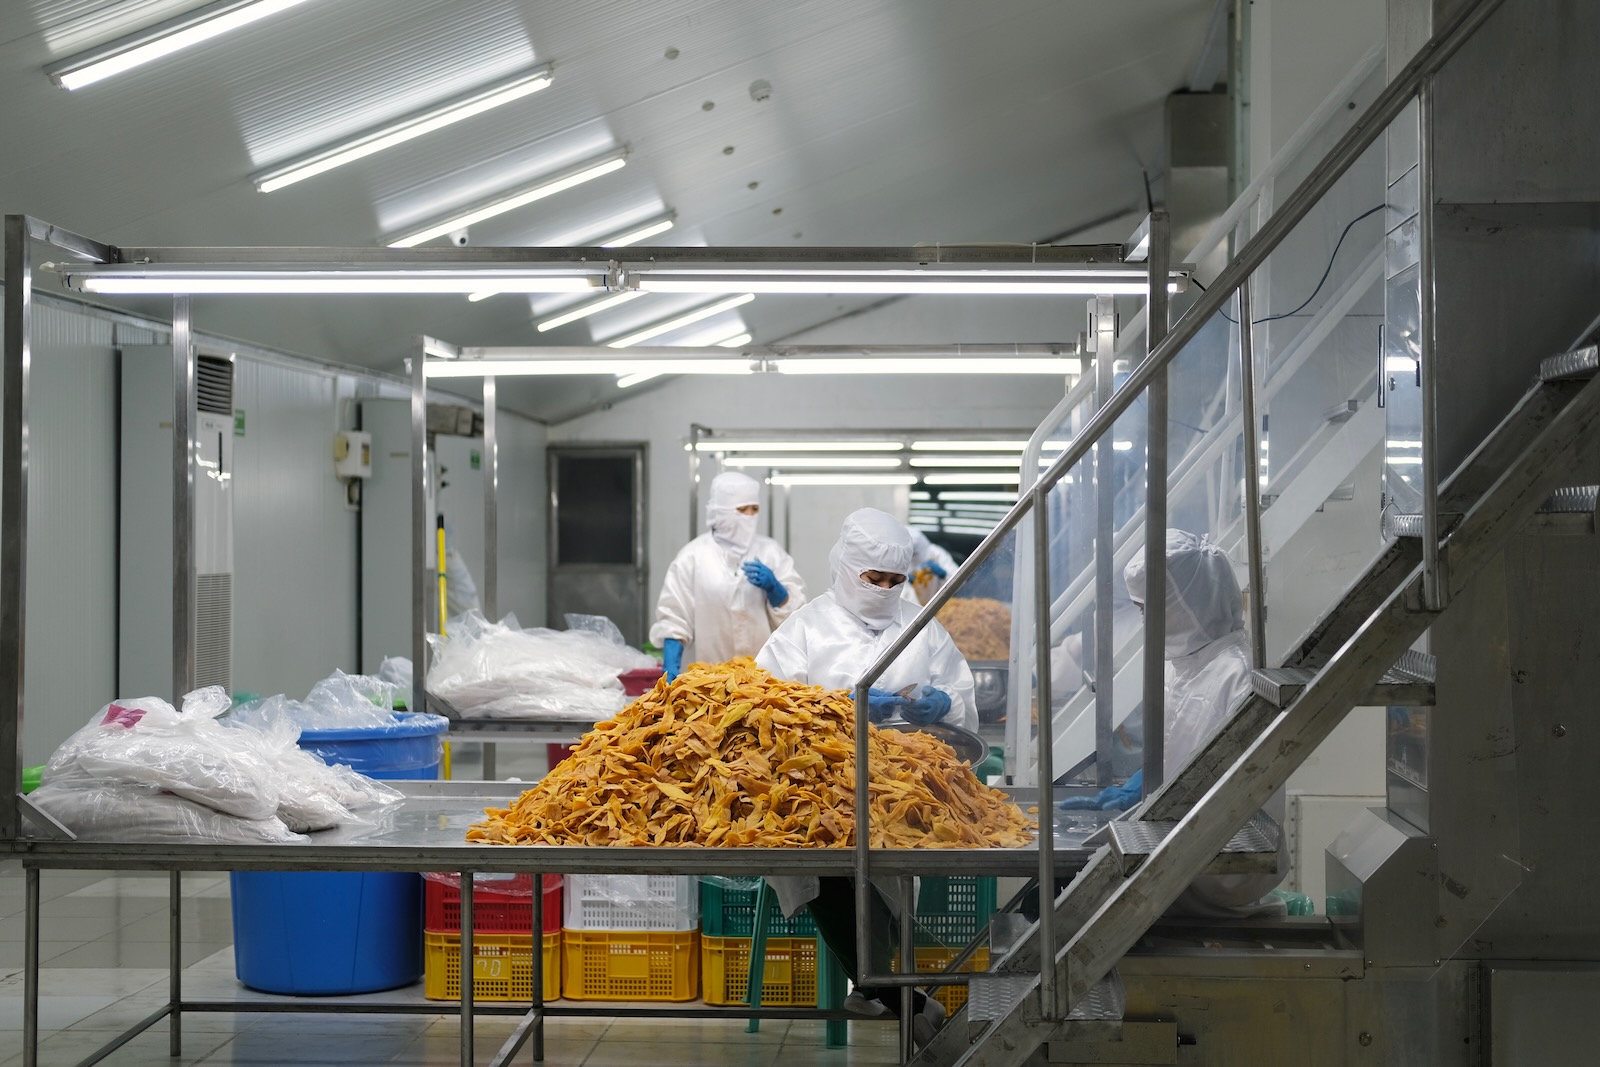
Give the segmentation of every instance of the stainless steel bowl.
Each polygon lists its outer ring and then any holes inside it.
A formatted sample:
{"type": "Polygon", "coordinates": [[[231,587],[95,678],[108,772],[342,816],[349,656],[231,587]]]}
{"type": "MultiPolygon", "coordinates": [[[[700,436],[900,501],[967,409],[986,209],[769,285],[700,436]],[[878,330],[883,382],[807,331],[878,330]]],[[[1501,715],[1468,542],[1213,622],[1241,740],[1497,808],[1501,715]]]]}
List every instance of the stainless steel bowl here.
{"type": "Polygon", "coordinates": [[[1004,661],[972,661],[968,663],[974,677],[976,709],[981,723],[992,723],[1000,721],[1005,716],[1007,699],[1009,664],[1004,661]]]}

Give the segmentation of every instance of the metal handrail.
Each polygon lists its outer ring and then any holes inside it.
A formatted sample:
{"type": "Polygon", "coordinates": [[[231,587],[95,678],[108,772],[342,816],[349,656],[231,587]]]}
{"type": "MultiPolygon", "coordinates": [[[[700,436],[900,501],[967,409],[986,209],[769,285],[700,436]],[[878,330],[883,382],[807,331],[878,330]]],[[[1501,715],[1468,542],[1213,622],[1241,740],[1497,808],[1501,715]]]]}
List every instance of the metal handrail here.
{"type": "MultiPolygon", "coordinates": [[[[908,973],[871,975],[870,862],[870,822],[867,715],[868,690],[926,627],[953,595],[1030,511],[1035,511],[1036,534],[1042,542],[1045,531],[1039,528],[1046,494],[1114,426],[1116,421],[1217,312],[1234,299],[1237,291],[1442,67],[1505,0],[1470,0],[1413,57],[1272,216],[1250,238],[1202,296],[1132,371],[1127,379],[994,528],[855,685],[856,721],[856,839],[855,848],[858,958],[864,962],[856,981],[864,985],[901,986],[938,983],[941,976],[908,973]]],[[[1053,1017],[1056,947],[1050,917],[1055,909],[1041,900],[1040,947],[1040,996],[1047,1016],[1053,1017]]],[[[1039,850],[1041,886],[1054,884],[1052,782],[1041,782],[1039,850]]],[[[1050,701],[1041,699],[1039,735],[1041,772],[1050,764],[1050,701]]],[[[1039,596],[1037,632],[1048,632],[1048,593],[1039,596]]],[[[1047,574],[1040,570],[1034,580],[1047,589],[1047,574]]],[[[1048,660],[1039,683],[1047,686],[1048,660]]]]}

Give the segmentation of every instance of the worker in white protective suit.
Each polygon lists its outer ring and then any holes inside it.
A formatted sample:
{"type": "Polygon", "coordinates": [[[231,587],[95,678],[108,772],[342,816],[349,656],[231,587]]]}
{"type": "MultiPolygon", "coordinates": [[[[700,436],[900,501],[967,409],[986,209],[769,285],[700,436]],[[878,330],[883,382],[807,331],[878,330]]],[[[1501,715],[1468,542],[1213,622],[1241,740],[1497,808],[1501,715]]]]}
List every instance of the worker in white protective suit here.
{"type": "Polygon", "coordinates": [[[708,530],[685,546],[669,565],[658,601],[656,618],[649,639],[664,649],[663,664],[668,681],[676,677],[685,662],[723,662],[739,656],[754,656],[772,632],[806,602],[804,587],[792,558],[773,539],[756,533],[760,487],[754,479],[737,472],[723,472],[711,481],[706,512],[708,530]]]}
{"type": "MultiPolygon", "coordinates": [[[[850,690],[914,619],[919,611],[901,592],[914,558],[911,531],[892,516],[874,509],[860,509],[847,517],[830,555],[831,589],[799,610],[774,632],[756,658],[757,664],[778,678],[850,690]]],[[[922,725],[942,721],[976,731],[977,719],[970,669],[945,630],[936,620],[918,635],[869,690],[868,713],[873,722],[903,721],[922,725]]],[[[786,916],[808,906],[821,937],[853,977],[859,974],[855,927],[856,908],[853,878],[782,877],[770,879],[786,916]]],[[[891,908],[876,891],[872,894],[873,968],[888,969],[897,926],[891,908]]],[[[846,1009],[865,1015],[899,1014],[899,989],[856,988],[846,1001],[846,1009]]],[[[913,1030],[919,1042],[927,1041],[945,1015],[939,1003],[919,990],[913,995],[913,1030]]]]}
{"type": "Polygon", "coordinates": [[[958,566],[953,556],[942,547],[934,543],[920,530],[910,529],[913,542],[913,556],[907,582],[902,587],[907,598],[920,605],[925,604],[933,597],[958,566]]]}
{"type": "MultiPolygon", "coordinates": [[[[1165,653],[1168,663],[1164,716],[1163,777],[1170,779],[1221,728],[1252,691],[1241,591],[1225,551],[1203,538],[1181,530],[1166,531],[1167,580],[1165,653]]],[[[1278,790],[1263,809],[1280,828],[1277,873],[1198,877],[1171,908],[1174,914],[1225,917],[1284,914],[1284,901],[1269,895],[1288,870],[1282,832],[1286,807],[1284,790],[1278,790]]],[[[1141,553],[1124,568],[1130,598],[1143,609],[1147,575],[1141,553]]],[[[1137,789],[1129,801],[1137,802],[1137,789]]]]}

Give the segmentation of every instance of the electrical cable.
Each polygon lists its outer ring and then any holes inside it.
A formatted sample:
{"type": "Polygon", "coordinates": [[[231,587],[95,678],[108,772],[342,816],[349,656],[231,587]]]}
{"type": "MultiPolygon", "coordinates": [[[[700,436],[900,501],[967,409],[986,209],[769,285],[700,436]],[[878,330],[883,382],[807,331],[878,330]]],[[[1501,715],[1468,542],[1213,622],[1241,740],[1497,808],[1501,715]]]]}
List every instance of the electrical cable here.
{"type": "MultiPolygon", "coordinates": [[[[1330,276],[1332,267],[1344,242],[1355,225],[1381,210],[1387,205],[1381,204],[1362,213],[1351,220],[1344,228],[1331,254],[1321,278],[1309,296],[1291,311],[1252,320],[1252,325],[1259,325],[1294,316],[1304,310],[1318,295],[1330,276]]],[[[1219,313],[1231,323],[1237,324],[1237,320],[1219,308],[1219,313]]],[[[1203,293],[1208,289],[1195,278],[1190,278],[1203,293]]]]}

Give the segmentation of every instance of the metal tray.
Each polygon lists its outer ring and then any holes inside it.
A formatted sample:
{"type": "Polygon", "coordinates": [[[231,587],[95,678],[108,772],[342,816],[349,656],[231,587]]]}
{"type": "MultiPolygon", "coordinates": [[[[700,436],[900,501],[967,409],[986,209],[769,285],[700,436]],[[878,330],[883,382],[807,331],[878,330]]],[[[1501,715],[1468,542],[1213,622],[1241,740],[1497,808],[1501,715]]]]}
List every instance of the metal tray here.
{"type": "Polygon", "coordinates": [[[942,722],[921,726],[905,722],[880,723],[879,728],[901,732],[924,732],[951,746],[962,761],[973,767],[988,758],[988,745],[979,736],[968,731],[942,722]]]}

